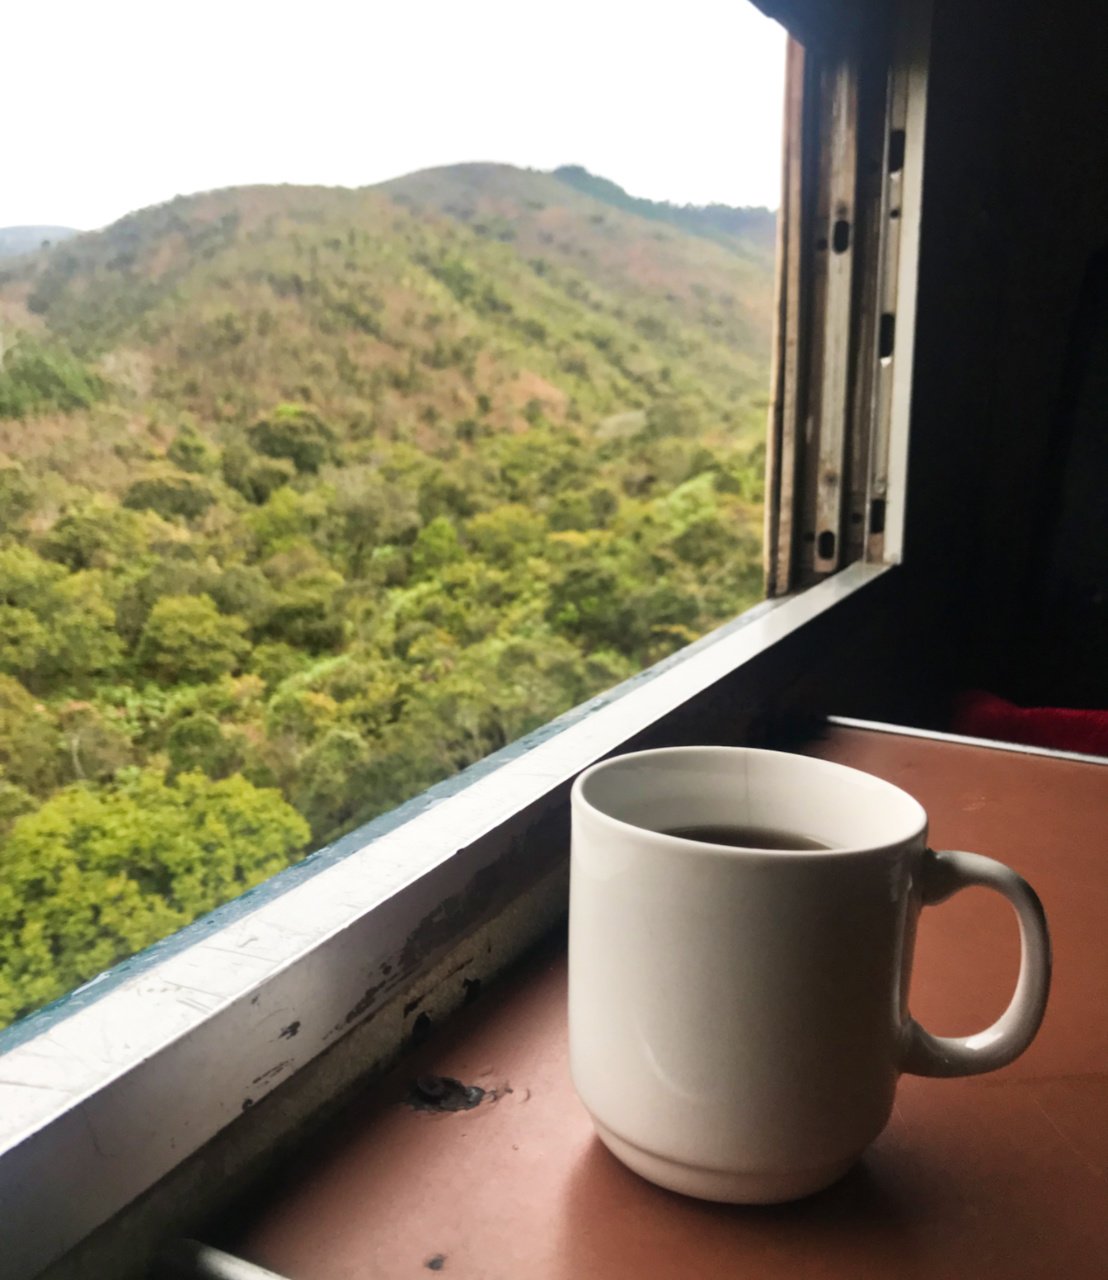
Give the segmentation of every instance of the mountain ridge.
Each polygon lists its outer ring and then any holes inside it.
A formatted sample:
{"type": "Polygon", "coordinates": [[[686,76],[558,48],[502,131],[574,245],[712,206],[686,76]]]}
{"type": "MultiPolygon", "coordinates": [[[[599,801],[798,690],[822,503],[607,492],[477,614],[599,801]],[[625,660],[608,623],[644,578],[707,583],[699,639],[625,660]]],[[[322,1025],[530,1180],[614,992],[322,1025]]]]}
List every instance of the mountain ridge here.
{"type": "MultiPolygon", "coordinates": [[[[365,189],[257,185],[175,198],[0,269],[0,304],[9,330],[23,326],[64,344],[129,393],[186,409],[210,424],[258,415],[276,402],[299,398],[310,381],[326,413],[356,413],[371,380],[374,417],[400,430],[401,405],[426,417],[471,416],[488,400],[494,424],[521,427],[526,406],[535,398],[555,415],[576,404],[581,412],[643,410],[652,398],[680,395],[737,404],[751,396],[762,402],[772,297],[771,256],[757,240],[740,251],[607,203],[546,173],[496,165],[465,165],[426,170],[365,189]]],[[[437,425],[427,421],[416,434],[433,446],[437,425]]]]}
{"type": "Polygon", "coordinates": [[[611,180],[591,173],[581,165],[564,165],[552,170],[552,176],[576,189],[614,206],[650,219],[668,222],[688,232],[733,245],[739,237],[749,237],[773,252],[776,232],[776,213],[763,206],[731,206],[717,201],[707,205],[678,204],[630,195],[623,187],[611,180]]]}

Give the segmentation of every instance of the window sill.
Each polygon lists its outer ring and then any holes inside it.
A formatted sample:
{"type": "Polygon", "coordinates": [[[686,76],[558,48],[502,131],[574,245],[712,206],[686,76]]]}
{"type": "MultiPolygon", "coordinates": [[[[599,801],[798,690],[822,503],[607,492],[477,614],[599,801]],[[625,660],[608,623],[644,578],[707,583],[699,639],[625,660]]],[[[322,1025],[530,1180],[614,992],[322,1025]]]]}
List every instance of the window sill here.
{"type": "MultiPolygon", "coordinates": [[[[855,565],[801,594],[757,607],[684,651],[365,827],[0,1035],[0,1220],[4,1222],[2,1248],[12,1280],[31,1276],[70,1249],[311,1061],[340,1042],[348,1046],[346,1065],[329,1076],[331,1092],[394,1055],[413,1027],[408,1015],[375,1019],[399,994],[444,977],[434,968],[464,939],[483,927],[487,946],[481,962],[456,978],[440,1003],[459,1002],[472,982],[497,971],[548,930],[565,908],[569,782],[583,767],[652,733],[666,735],[697,702],[739,682],[750,705],[767,695],[764,659],[891,572],[888,566],[855,565]],[[370,1039],[347,1035],[378,1022],[370,1039]]],[[[733,741],[744,726],[728,721],[733,741]]]]}

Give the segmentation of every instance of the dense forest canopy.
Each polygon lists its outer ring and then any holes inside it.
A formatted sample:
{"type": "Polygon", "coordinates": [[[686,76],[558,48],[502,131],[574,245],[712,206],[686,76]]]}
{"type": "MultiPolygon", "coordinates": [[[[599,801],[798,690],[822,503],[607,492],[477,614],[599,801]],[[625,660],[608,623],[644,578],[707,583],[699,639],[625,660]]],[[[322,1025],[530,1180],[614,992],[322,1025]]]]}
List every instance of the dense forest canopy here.
{"type": "Polygon", "coordinates": [[[421,172],[374,189],[242,188],[176,200],[3,265],[0,291],[0,1022],[19,1016],[344,832],[686,643],[759,598],[762,477],[772,282],[772,216],[761,210],[681,210],[637,200],[580,169],[548,174],[489,164],[421,172]]]}

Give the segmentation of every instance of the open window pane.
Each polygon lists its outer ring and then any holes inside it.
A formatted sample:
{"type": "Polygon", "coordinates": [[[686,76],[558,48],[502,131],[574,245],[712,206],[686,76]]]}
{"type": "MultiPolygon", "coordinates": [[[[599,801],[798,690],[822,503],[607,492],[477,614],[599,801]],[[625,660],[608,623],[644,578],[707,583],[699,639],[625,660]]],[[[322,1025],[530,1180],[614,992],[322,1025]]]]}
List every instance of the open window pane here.
{"type": "MultiPolygon", "coordinates": [[[[188,30],[158,14],[159,54],[129,41],[135,17],[123,2],[90,14],[53,106],[11,143],[0,264],[0,1022],[22,1015],[347,831],[688,643],[762,597],[762,510],[785,36],[745,5],[702,0],[674,15],[621,4],[529,12],[492,2],[391,14],[316,5],[309,24],[263,9],[195,10],[188,30]],[[74,113],[99,146],[87,161],[70,146],[74,113]]],[[[45,47],[47,17],[26,13],[26,48],[45,47]]]]}
{"type": "Polygon", "coordinates": [[[899,280],[913,271],[918,192],[905,183],[906,152],[921,145],[922,119],[908,120],[910,67],[894,47],[902,36],[876,22],[857,32],[805,48],[791,41],[787,61],[783,199],[779,219],[780,254],[767,478],[766,555],[768,595],[777,596],[808,586],[858,560],[882,563],[899,555],[897,478],[903,458],[893,460],[894,438],[902,446],[906,433],[906,381],[910,365],[911,308],[898,317],[899,280]],[[899,416],[893,424],[894,384],[901,387],[899,416]]]}

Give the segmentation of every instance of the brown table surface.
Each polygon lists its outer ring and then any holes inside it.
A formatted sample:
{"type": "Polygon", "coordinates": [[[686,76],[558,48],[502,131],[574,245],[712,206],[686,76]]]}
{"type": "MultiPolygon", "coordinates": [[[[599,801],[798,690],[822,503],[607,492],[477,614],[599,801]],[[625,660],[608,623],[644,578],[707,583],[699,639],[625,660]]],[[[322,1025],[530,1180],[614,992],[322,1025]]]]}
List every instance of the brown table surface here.
{"type": "MultiPolygon", "coordinates": [[[[661,1191],[624,1169],[599,1143],[567,1077],[564,952],[554,949],[521,968],[404,1062],[400,1070],[347,1111],[240,1236],[237,1251],[296,1280],[389,1280],[435,1273],[473,1280],[647,1280],[709,1276],[810,1279],[821,1277],[1048,1277],[1054,1280],[1108,1277],[1108,767],[912,737],[840,728],[810,750],[889,779],[917,796],[931,815],[931,843],[999,856],[1033,881],[1045,903],[1055,943],[1055,984],[1043,1029],[1027,1055],[1001,1072],[962,1081],[902,1078],[893,1120],[860,1164],[838,1185],[808,1200],[776,1208],[719,1207],[661,1191]],[[403,1100],[413,1078],[423,1072],[447,1075],[503,1093],[468,1112],[433,1114],[415,1112],[403,1100]]],[[[1018,946],[1014,917],[1001,899],[977,888],[923,914],[912,995],[913,1013],[936,1033],[962,1034],[982,1029],[1004,1006],[1014,983],[1018,946]]]]}

